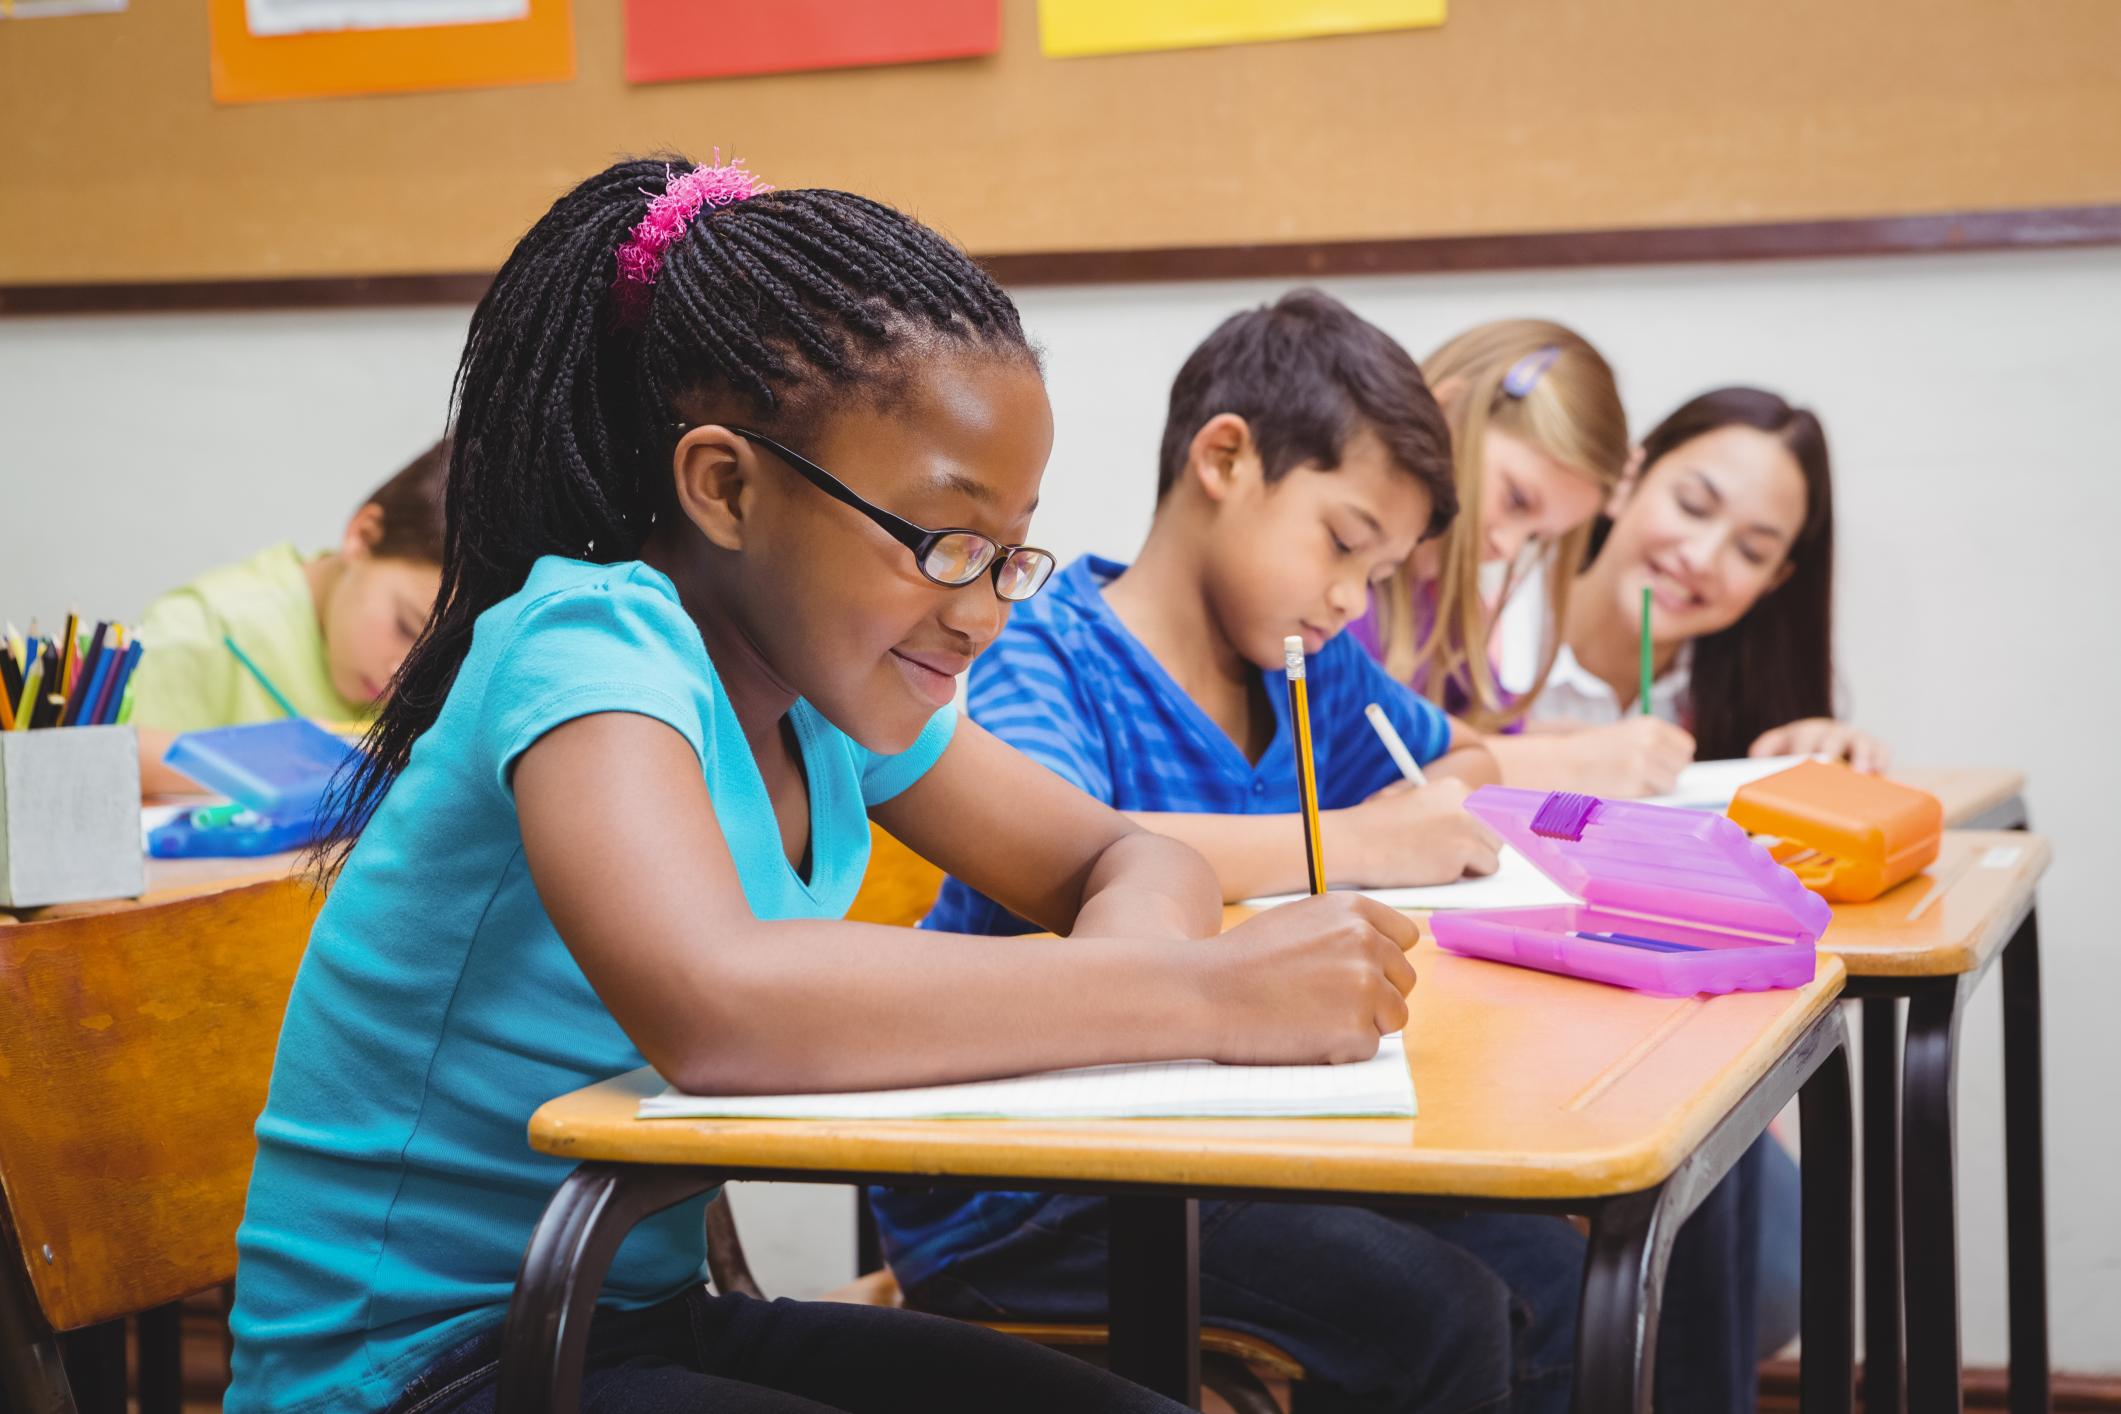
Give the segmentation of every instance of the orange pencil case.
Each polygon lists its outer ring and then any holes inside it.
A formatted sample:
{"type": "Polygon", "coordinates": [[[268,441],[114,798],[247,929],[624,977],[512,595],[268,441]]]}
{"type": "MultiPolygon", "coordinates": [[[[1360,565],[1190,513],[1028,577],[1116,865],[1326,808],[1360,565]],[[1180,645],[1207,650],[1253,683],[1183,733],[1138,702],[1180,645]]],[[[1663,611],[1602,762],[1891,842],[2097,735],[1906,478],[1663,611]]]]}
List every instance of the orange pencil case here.
{"type": "Polygon", "coordinates": [[[1727,815],[1749,833],[1774,837],[1772,857],[1792,870],[1804,885],[1832,902],[1869,901],[1928,866],[1939,854],[1943,820],[1942,803],[1930,793],[1862,773],[1840,763],[1806,762],[1741,788],[1730,805],[1727,815]]]}

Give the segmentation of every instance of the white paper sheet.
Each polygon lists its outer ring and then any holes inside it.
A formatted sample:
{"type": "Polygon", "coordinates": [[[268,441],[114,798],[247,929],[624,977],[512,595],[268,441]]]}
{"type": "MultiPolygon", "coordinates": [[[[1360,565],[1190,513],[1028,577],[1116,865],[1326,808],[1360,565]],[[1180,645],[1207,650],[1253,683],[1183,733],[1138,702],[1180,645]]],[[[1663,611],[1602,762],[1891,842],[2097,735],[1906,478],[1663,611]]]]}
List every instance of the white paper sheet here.
{"type": "MultiPolygon", "coordinates": [[[[1442,885],[1393,888],[1367,888],[1359,891],[1395,909],[1422,910],[1528,907],[1573,902],[1565,891],[1541,874],[1525,855],[1506,845],[1501,849],[1496,873],[1442,885]]],[[[1289,894],[1246,900],[1248,906],[1262,909],[1302,899],[1303,894],[1289,894]]]]}
{"type": "Polygon", "coordinates": [[[117,13],[126,10],[128,0],[0,0],[0,19],[33,19],[97,13],[117,13]]]}
{"type": "Polygon", "coordinates": [[[246,16],[249,33],[260,37],[343,30],[399,28],[515,21],[528,17],[529,0],[246,0],[246,16]]]}
{"type": "Polygon", "coordinates": [[[1644,803],[1705,810],[1722,811],[1728,807],[1738,791],[1747,785],[1813,758],[1801,754],[1776,757],[1699,761],[1683,768],[1674,791],[1670,794],[1646,798],[1644,803]]]}
{"type": "Polygon", "coordinates": [[[1339,1117],[1371,1116],[1410,1117],[1416,1113],[1416,1099],[1401,1036],[1386,1036],[1372,1060],[1341,1065],[1239,1066],[1193,1061],[1087,1067],[1009,1079],[885,1091],[772,1096],[698,1097],[671,1089],[642,1101],[639,1118],[759,1118],[892,1120],[950,1118],[1029,1119],[1339,1117]]]}

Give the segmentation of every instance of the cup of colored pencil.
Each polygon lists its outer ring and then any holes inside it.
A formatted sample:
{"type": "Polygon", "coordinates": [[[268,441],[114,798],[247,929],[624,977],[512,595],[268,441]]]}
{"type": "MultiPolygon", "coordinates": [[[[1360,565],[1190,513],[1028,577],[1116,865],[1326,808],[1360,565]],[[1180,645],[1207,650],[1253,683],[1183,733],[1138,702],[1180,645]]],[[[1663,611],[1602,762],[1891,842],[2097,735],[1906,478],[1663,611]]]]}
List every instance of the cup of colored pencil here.
{"type": "Polygon", "coordinates": [[[19,908],[136,895],[145,887],[139,820],[140,783],[137,735],[127,725],[131,684],[144,648],[122,623],[102,622],[89,629],[70,613],[59,635],[23,634],[9,624],[0,640],[0,907],[19,908]]]}
{"type": "Polygon", "coordinates": [[[130,704],[129,687],[145,647],[121,622],[103,620],[90,629],[69,613],[61,636],[39,636],[34,623],[26,636],[9,623],[0,644],[0,730],[23,731],[48,728],[116,725],[128,720],[130,704]]]}

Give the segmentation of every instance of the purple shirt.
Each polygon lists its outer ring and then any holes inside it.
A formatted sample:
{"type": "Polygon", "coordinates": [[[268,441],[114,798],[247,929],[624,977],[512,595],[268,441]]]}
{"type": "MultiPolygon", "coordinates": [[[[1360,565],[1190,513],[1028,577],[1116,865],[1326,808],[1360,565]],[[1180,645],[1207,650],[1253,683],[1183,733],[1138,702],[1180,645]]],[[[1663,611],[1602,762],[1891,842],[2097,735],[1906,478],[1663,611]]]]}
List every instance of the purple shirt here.
{"type": "MultiPolygon", "coordinates": [[[[1372,590],[1365,612],[1345,630],[1382,666],[1385,658],[1377,592],[1372,590]]],[[[1424,585],[1415,590],[1416,642],[1424,638],[1433,630],[1434,594],[1430,586],[1424,585]]],[[[1475,700],[1468,684],[1461,674],[1447,684],[1444,694],[1443,710],[1454,715],[1463,715],[1475,700]]],[[[1417,692],[1426,695],[1427,669],[1423,664],[1406,683],[1417,692]]],[[[1516,697],[1498,684],[1502,705],[1505,709],[1514,704],[1516,697]]],[[[1501,728],[1506,734],[1523,731],[1523,721],[1515,721],[1501,728]]]]}

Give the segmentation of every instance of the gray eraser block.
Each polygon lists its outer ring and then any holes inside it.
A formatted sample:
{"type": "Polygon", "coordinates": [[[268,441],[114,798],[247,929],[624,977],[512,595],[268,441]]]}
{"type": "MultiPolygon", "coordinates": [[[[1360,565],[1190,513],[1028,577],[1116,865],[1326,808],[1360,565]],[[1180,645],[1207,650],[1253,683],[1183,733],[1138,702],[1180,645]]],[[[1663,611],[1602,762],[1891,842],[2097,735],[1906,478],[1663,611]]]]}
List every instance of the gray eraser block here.
{"type": "Polygon", "coordinates": [[[68,902],[137,896],[145,890],[145,874],[140,825],[140,786],[137,735],[129,725],[0,732],[0,906],[31,907],[68,902]]]}

